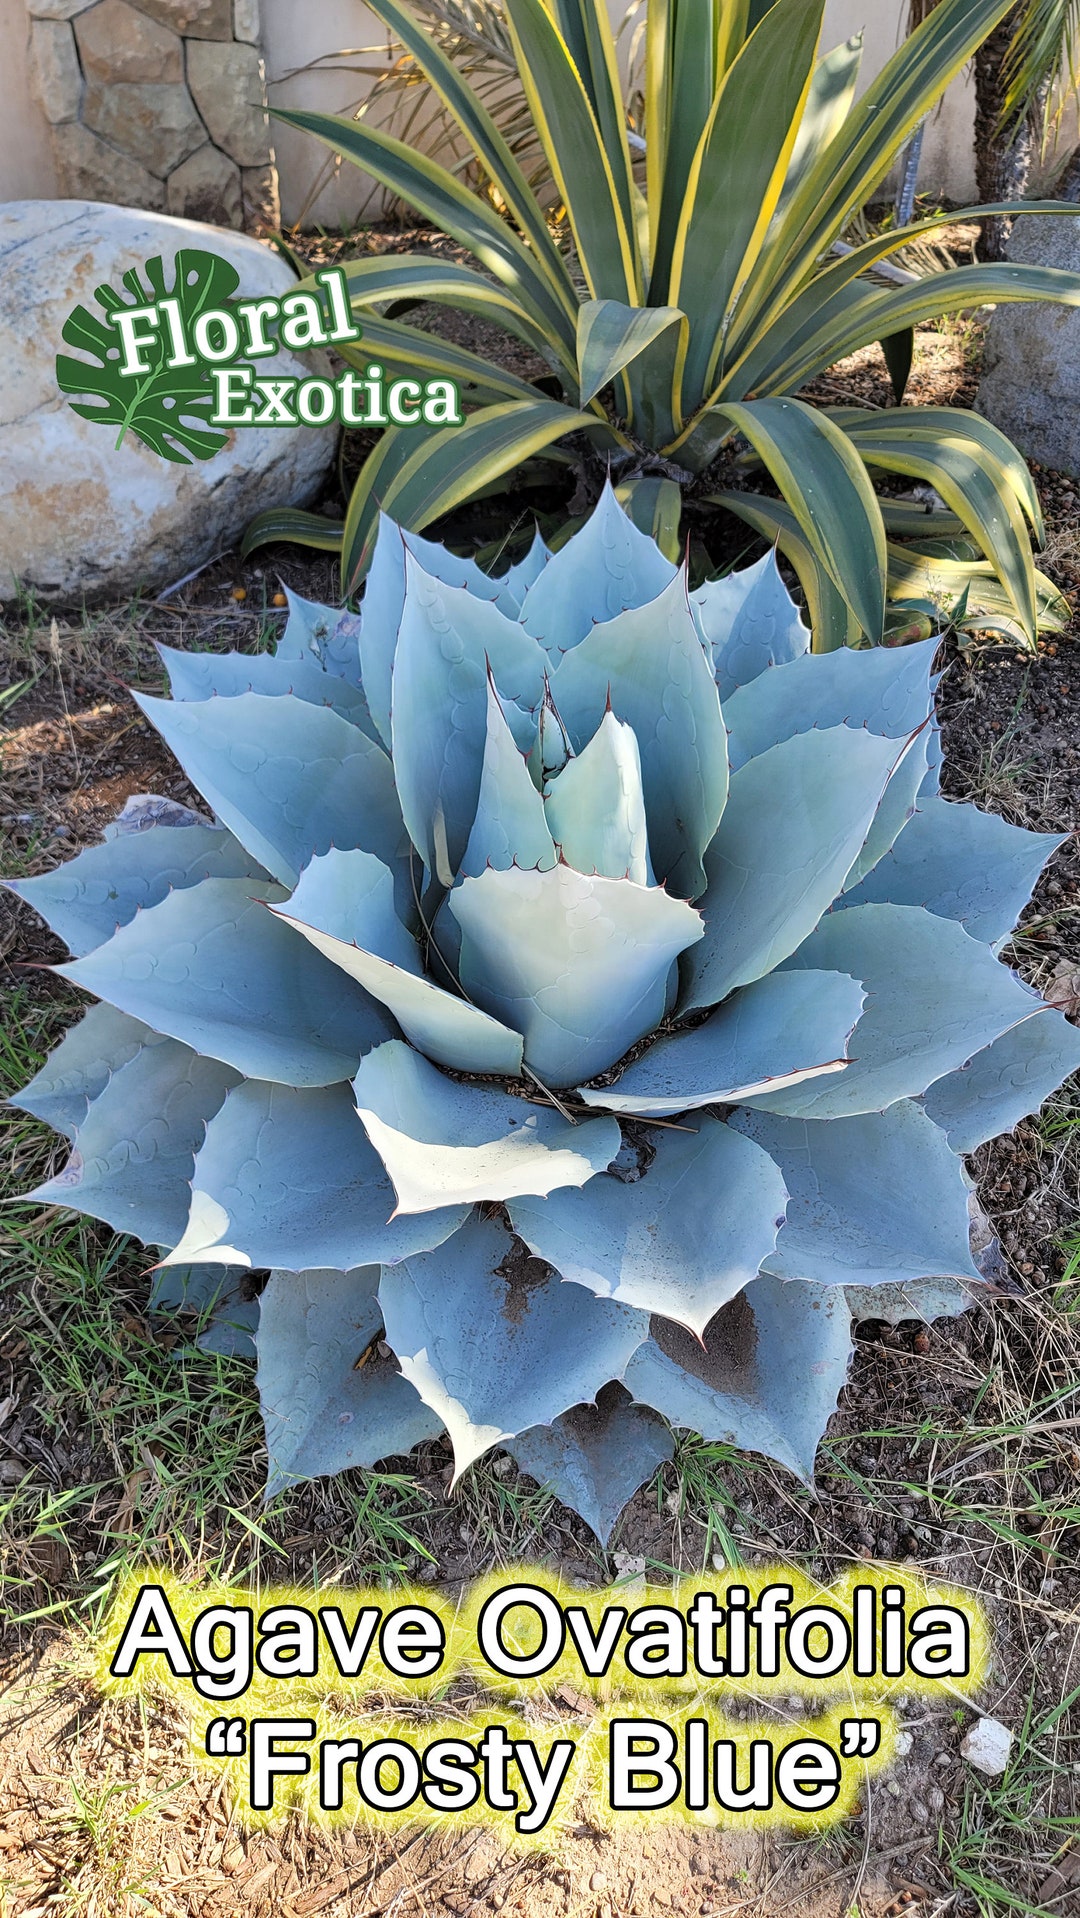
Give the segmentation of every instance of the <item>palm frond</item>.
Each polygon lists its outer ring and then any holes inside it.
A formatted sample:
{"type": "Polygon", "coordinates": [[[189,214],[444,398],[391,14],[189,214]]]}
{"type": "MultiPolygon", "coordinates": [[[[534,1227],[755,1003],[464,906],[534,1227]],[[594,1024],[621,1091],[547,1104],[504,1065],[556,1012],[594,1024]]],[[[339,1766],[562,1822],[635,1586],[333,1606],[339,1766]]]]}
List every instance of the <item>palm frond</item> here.
{"type": "Polygon", "coordinates": [[[1010,124],[1027,116],[1052,89],[1058,93],[1058,112],[1070,96],[1075,96],[1080,87],[1080,65],[1078,59],[1080,36],[1080,0],[1026,0],[1004,62],[1004,117],[1010,124]]]}

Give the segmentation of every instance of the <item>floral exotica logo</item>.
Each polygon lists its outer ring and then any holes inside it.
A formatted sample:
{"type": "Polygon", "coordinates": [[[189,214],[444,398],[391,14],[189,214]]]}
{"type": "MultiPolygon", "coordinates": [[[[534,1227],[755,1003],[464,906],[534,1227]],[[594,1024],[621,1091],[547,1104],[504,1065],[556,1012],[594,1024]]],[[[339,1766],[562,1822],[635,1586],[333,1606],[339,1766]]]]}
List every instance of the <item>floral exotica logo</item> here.
{"type": "Polygon", "coordinates": [[[63,340],[81,356],[57,355],[57,382],[82,418],[117,427],[117,448],[130,433],[162,458],[181,463],[212,458],[238,427],[317,427],[334,423],[357,427],[457,426],[463,423],[459,388],[453,380],[388,377],[382,364],[358,353],[363,330],[352,317],[346,273],[339,267],[322,268],[303,286],[278,296],[235,297],[240,277],[228,260],[198,249],[179,249],[170,285],[161,256],[122,275],[128,299],[109,285],[95,290],[101,317],[85,306],[76,307],[63,327],[63,340]],[[283,350],[294,352],[330,347],[354,363],[336,377],[275,375],[268,363],[283,350]]]}

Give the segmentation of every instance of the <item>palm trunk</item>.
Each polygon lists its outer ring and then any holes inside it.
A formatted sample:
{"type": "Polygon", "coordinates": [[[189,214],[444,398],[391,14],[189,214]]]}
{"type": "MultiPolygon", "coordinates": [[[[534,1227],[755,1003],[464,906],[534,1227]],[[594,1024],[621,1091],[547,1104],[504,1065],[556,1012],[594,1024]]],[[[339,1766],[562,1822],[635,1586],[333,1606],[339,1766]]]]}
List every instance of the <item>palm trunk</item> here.
{"type": "MultiPolygon", "coordinates": [[[[1025,193],[1036,148],[1041,107],[1018,121],[1003,124],[1004,89],[1003,72],[1006,55],[1025,7],[1017,5],[982,44],[975,55],[976,116],[975,123],[975,151],[978,200],[984,204],[1022,198],[1025,193]]],[[[1002,261],[1012,222],[1000,216],[983,221],[976,252],[983,261],[1002,261]]]]}
{"type": "Polygon", "coordinates": [[[1080,145],[1073,152],[1068,161],[1055,190],[1055,197],[1074,204],[1080,203],[1080,145]]]}

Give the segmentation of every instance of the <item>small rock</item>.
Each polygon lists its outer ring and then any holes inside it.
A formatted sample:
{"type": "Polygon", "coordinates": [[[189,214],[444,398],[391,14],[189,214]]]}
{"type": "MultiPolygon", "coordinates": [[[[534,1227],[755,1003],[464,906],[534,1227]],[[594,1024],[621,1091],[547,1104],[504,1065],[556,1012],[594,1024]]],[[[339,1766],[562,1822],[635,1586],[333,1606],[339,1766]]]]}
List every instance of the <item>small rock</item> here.
{"type": "Polygon", "coordinates": [[[589,1882],[589,1889],[593,1892],[603,1892],[608,1889],[609,1881],[605,1873],[596,1870],[591,1876],[589,1882]]]}
{"type": "Polygon", "coordinates": [[[912,1748],[913,1736],[909,1730],[902,1728],[897,1734],[895,1750],[897,1758],[906,1756],[912,1748]]]}
{"type": "Polygon", "coordinates": [[[930,1809],[936,1814],[940,1814],[945,1806],[945,1793],[939,1786],[930,1787],[927,1797],[930,1809]]]}
{"type": "Polygon", "coordinates": [[[1000,1776],[1007,1767],[1014,1734],[996,1719],[982,1717],[967,1733],[960,1746],[961,1756],[976,1768],[988,1776],[1000,1776]]]}
{"type": "Polygon", "coordinates": [[[916,1823],[925,1824],[929,1822],[929,1808],[923,1801],[914,1797],[909,1803],[909,1811],[911,1816],[916,1823]]]}

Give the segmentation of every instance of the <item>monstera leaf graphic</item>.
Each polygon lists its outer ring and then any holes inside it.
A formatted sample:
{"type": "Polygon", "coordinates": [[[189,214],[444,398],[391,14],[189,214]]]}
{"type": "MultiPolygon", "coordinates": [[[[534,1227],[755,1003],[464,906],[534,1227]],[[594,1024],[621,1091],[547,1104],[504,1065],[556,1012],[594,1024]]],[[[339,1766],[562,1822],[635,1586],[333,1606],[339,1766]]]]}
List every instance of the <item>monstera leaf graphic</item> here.
{"type": "Polygon", "coordinates": [[[127,375],[120,369],[121,341],[110,315],[125,306],[150,304],[168,295],[177,299],[188,333],[201,311],[226,304],[238,287],[239,276],[231,264],[211,252],[182,248],[175,255],[173,286],[166,285],[166,266],[160,255],[145,263],[146,286],[134,268],[122,277],[129,301],[107,284],[96,289],[95,298],[107,317],[103,320],[82,305],[74,309],[63,327],[62,339],[88,357],[57,356],[57,381],[63,393],[93,397],[72,403],[74,411],[88,420],[118,426],[117,447],[130,432],[158,455],[177,464],[208,460],[225,444],[228,433],[204,423],[215,398],[209,368],[201,359],[188,366],[167,366],[169,343],[167,332],[144,350],[151,370],[143,375],[127,375]]]}

